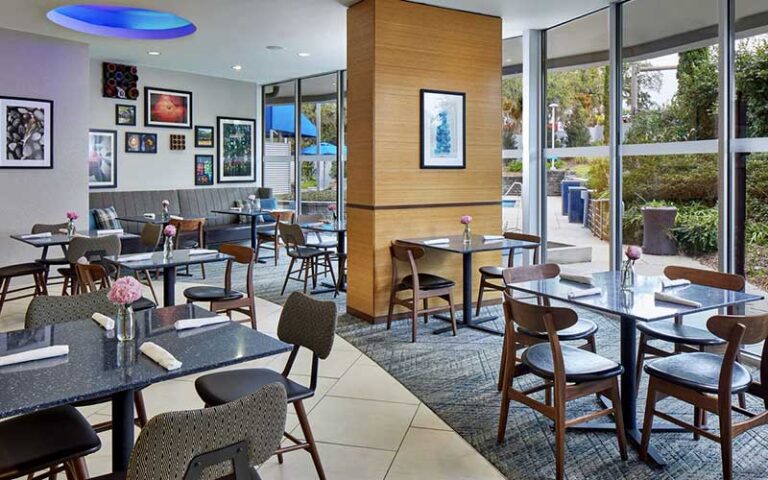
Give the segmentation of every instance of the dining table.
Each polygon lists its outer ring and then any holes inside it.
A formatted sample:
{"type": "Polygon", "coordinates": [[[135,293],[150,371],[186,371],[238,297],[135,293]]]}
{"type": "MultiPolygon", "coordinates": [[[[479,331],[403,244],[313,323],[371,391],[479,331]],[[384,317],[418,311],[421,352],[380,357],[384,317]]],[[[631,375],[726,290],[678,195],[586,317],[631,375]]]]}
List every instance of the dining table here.
{"type": "Polygon", "coordinates": [[[160,382],[290,351],[291,346],[236,322],[228,322],[185,330],[175,330],[174,325],[177,320],[212,317],[214,313],[194,305],[184,305],[136,312],[136,335],[134,340],[123,342],[116,340],[113,330],[105,330],[90,318],[52,325],[0,333],[0,356],[56,345],[68,345],[69,353],[63,356],[0,367],[0,384],[4,393],[0,396],[0,418],[14,416],[67,404],[100,400],[111,400],[112,422],[112,467],[114,472],[126,472],[134,440],[134,392],[160,382]],[[145,341],[150,341],[163,348],[181,362],[181,368],[167,370],[138,350],[145,341]]]}
{"type": "MultiPolygon", "coordinates": [[[[105,233],[110,231],[89,230],[91,231],[78,232],[74,235],[70,236],[65,233],[56,233],[49,235],[43,236],[31,234],[13,234],[9,236],[11,238],[37,248],[42,248],[41,259],[46,259],[50,247],[61,247],[66,255],[66,247],[71,242],[73,238],[80,237],[84,237],[95,238],[101,236],[107,236],[105,233]]],[[[122,231],[116,235],[122,240],[138,238],[138,235],[122,231]]]]}
{"type": "MultiPolygon", "coordinates": [[[[507,284],[511,289],[551,300],[562,302],[619,318],[620,337],[619,342],[620,362],[623,367],[621,378],[621,398],[623,418],[628,441],[637,449],[640,444],[641,434],[637,419],[637,323],[642,322],[652,322],[672,319],[677,316],[722,309],[731,306],[762,300],[762,296],[744,292],[728,290],[694,284],[684,285],[663,289],[661,276],[637,276],[632,288],[622,288],[621,274],[618,270],[587,275],[591,285],[576,282],[558,277],[549,279],[507,284]],[[689,305],[657,300],[655,293],[660,291],[693,303],[689,305]],[[578,296],[578,291],[597,288],[594,295],[578,296]]],[[[615,424],[610,421],[595,421],[571,427],[575,429],[594,431],[615,431],[615,424]]],[[[650,447],[649,456],[657,465],[662,466],[666,463],[658,451],[650,447]]]]}
{"type": "MultiPolygon", "coordinates": [[[[482,324],[498,319],[497,315],[489,315],[473,318],[472,308],[473,290],[473,262],[472,258],[475,253],[498,251],[509,251],[512,256],[517,249],[529,249],[539,244],[531,241],[515,240],[508,239],[498,236],[472,235],[470,242],[464,241],[463,234],[443,237],[431,237],[399,239],[397,242],[421,246],[421,247],[438,251],[462,255],[462,311],[457,324],[458,328],[468,328],[481,331],[495,335],[503,336],[503,332],[492,328],[486,327],[482,324]]],[[[437,329],[432,333],[439,334],[451,331],[451,326],[445,328],[437,329]]],[[[443,315],[434,315],[435,318],[445,321],[450,321],[450,318],[443,315]]]]}
{"type": "MultiPolygon", "coordinates": [[[[122,215],[117,217],[117,220],[127,222],[144,224],[163,225],[169,224],[172,219],[179,219],[184,218],[177,214],[169,214],[167,215],[163,214],[151,213],[147,215],[122,215]]],[[[190,217],[191,218],[200,218],[198,217],[190,217]]]]}
{"type": "Polygon", "coordinates": [[[329,293],[337,290],[340,292],[346,292],[346,276],[345,272],[346,254],[346,235],[347,229],[346,222],[342,220],[332,220],[334,221],[312,222],[300,224],[302,229],[320,233],[328,233],[335,234],[337,239],[336,255],[337,259],[337,285],[333,285],[327,282],[321,282],[322,288],[315,289],[310,292],[314,294],[329,293]]]}
{"type": "Polygon", "coordinates": [[[103,257],[102,262],[115,266],[118,270],[147,271],[163,271],[163,301],[165,307],[173,306],[175,302],[175,290],[178,267],[227,261],[234,258],[230,255],[224,254],[216,250],[200,249],[181,249],[173,251],[171,258],[166,258],[163,251],[120,255],[103,257]]]}
{"type": "Polygon", "coordinates": [[[248,218],[250,222],[250,238],[251,248],[256,249],[257,243],[257,237],[259,221],[266,215],[275,210],[268,210],[260,208],[233,207],[228,209],[219,209],[211,210],[211,213],[220,214],[235,215],[235,216],[248,218]]]}

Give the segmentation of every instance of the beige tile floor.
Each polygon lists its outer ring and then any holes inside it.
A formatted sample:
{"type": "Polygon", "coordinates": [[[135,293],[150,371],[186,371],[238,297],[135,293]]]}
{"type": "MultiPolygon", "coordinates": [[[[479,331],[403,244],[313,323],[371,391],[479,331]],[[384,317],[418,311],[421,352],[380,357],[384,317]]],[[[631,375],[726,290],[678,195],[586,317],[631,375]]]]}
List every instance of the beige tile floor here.
{"type": "MultiPolygon", "coordinates": [[[[350,344],[337,335],[331,357],[321,362],[319,384],[316,396],[305,403],[327,477],[331,480],[412,480],[436,479],[445,480],[492,480],[504,478],[492,465],[388,373],[350,344]]],[[[143,391],[149,416],[171,410],[203,408],[194,390],[195,375],[153,385],[143,391]]],[[[261,466],[259,473],[264,480],[292,480],[317,479],[316,472],[308,454],[301,452],[286,453],[284,464],[280,465],[274,457],[261,466]]],[[[110,469],[111,437],[109,432],[101,434],[102,450],[86,458],[92,476],[107,473],[110,469]]],[[[281,306],[261,300],[257,303],[259,331],[275,336],[281,306]]],[[[26,301],[8,302],[0,318],[0,331],[22,328],[26,301]]],[[[83,408],[83,413],[94,423],[109,420],[110,404],[83,408]]],[[[255,366],[282,370],[287,354],[228,368],[255,366]]],[[[305,383],[309,381],[309,355],[299,356],[292,379],[305,383]]],[[[296,435],[302,437],[296,416],[289,407],[286,429],[296,435]]],[[[177,289],[180,298],[184,287],[181,283],[177,289]]]]}

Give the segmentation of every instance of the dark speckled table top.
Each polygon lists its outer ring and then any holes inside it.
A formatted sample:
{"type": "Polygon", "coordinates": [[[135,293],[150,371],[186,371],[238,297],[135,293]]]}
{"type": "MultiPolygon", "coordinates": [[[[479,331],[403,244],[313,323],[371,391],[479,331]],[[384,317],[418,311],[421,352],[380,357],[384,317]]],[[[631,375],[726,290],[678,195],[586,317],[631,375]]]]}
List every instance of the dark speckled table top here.
{"type": "Polygon", "coordinates": [[[135,341],[120,343],[114,337],[114,333],[105,331],[93,320],[87,319],[39,328],[0,333],[0,356],[50,345],[69,345],[68,356],[0,367],[0,418],[79,401],[106,397],[121,391],[139,389],[158,382],[282,353],[290,350],[290,345],[235,322],[176,332],[172,325],[177,319],[210,317],[214,314],[197,306],[181,305],[136,314],[137,332],[135,341]],[[182,362],[182,368],[169,372],[139,352],[138,348],[145,341],[151,341],[163,347],[182,362]]]}

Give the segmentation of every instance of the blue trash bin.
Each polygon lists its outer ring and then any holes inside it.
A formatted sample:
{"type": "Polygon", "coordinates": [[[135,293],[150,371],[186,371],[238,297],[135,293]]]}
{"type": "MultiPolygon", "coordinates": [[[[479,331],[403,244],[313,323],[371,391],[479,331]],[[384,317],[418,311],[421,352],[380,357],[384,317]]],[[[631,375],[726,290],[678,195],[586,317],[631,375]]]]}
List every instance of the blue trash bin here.
{"type": "Polygon", "coordinates": [[[584,227],[589,227],[588,222],[589,224],[589,206],[591,194],[590,196],[590,190],[586,189],[581,192],[581,197],[583,201],[583,223],[582,221],[584,227]]]}
{"type": "Polygon", "coordinates": [[[579,186],[583,186],[583,180],[575,180],[571,179],[561,181],[561,211],[563,216],[569,215],[569,196],[568,191],[570,187],[579,186]]]}
{"type": "Polygon", "coordinates": [[[569,205],[569,210],[568,215],[569,223],[583,223],[584,217],[584,200],[581,193],[587,189],[582,186],[573,186],[568,189],[569,205]]]}

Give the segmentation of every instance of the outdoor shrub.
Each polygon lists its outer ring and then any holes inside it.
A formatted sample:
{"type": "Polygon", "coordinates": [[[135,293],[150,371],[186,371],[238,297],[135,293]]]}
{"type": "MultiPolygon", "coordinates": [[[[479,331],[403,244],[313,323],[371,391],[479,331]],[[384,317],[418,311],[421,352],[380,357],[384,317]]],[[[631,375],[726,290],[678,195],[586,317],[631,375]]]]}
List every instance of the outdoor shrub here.
{"type": "Polygon", "coordinates": [[[716,207],[707,207],[699,203],[694,203],[678,207],[678,213],[674,227],[671,232],[679,248],[689,254],[697,255],[716,252],[718,248],[718,211],[716,207]]]}
{"type": "Polygon", "coordinates": [[[609,191],[609,175],[610,171],[608,158],[598,158],[591,161],[589,165],[587,176],[587,188],[594,190],[598,193],[604,193],[609,191]]]}
{"type": "Polygon", "coordinates": [[[714,205],[717,199],[717,185],[718,177],[716,156],[711,154],[704,155],[644,156],[624,157],[623,163],[624,171],[623,175],[624,185],[623,197],[626,202],[635,202],[642,199],[676,202],[701,202],[708,206],[714,205]]]}

